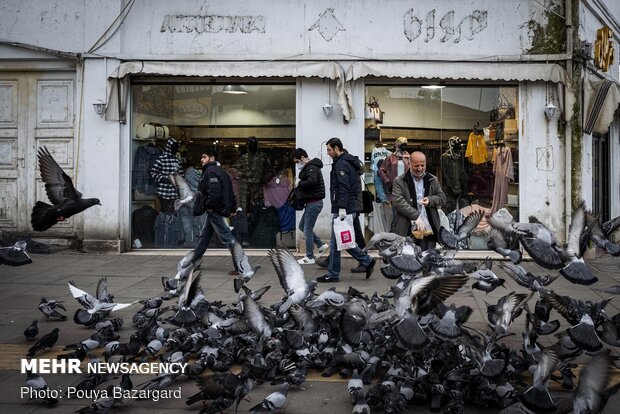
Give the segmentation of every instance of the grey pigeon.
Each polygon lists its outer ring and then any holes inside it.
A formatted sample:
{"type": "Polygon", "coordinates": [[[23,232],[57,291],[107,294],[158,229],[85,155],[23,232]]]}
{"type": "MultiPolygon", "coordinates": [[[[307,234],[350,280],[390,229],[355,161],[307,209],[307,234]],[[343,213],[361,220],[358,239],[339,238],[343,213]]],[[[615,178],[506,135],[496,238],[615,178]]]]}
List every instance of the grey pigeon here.
{"type": "Polygon", "coordinates": [[[176,188],[179,195],[179,197],[174,200],[173,206],[175,211],[176,211],[185,206],[193,210],[194,204],[199,197],[199,192],[192,190],[189,185],[181,175],[175,174],[170,176],[170,180],[176,188]]]}
{"type": "Polygon", "coordinates": [[[102,314],[107,314],[111,312],[126,308],[140,302],[138,300],[128,303],[115,303],[109,302],[110,298],[109,294],[107,294],[107,288],[102,290],[97,289],[101,297],[96,297],[76,287],[75,282],[71,281],[68,284],[72,296],[86,309],[89,314],[101,313],[102,314]]]}
{"type": "MultiPolygon", "coordinates": [[[[25,387],[27,387],[31,390],[36,392],[37,391],[45,391],[49,389],[49,388],[45,380],[40,375],[33,373],[29,370],[26,371],[27,377],[25,384],[25,387]]],[[[55,398],[49,396],[44,398],[48,405],[53,405],[58,403],[58,400],[55,398]]]]}
{"type": "Polygon", "coordinates": [[[489,238],[487,245],[489,249],[496,252],[504,257],[509,259],[513,264],[519,264],[522,259],[522,252],[516,248],[512,248],[510,247],[518,243],[516,238],[496,228],[491,228],[488,234],[489,238]]]}
{"type": "Polygon", "coordinates": [[[32,210],[31,219],[32,228],[36,231],[45,231],[60,221],[64,221],[74,215],[79,213],[96,204],[100,205],[100,200],[96,198],[82,198],[82,194],[76,190],[71,179],[62,169],[54,159],[46,147],[44,146],[38,149],[39,168],[42,180],[45,184],[45,188],[48,198],[52,205],[38,200],[32,210]]]}
{"type": "Polygon", "coordinates": [[[32,260],[26,251],[27,246],[27,242],[23,240],[18,241],[11,246],[5,247],[0,247],[0,264],[4,264],[10,266],[16,267],[32,263],[32,260]]]}
{"type": "Polygon", "coordinates": [[[278,313],[285,313],[291,306],[299,304],[306,300],[312,292],[316,282],[314,281],[307,283],[304,277],[304,273],[301,266],[291,252],[287,249],[268,250],[268,255],[277,273],[280,283],[286,294],[286,299],[278,308],[278,313]]]}
{"type": "Polygon", "coordinates": [[[593,356],[581,371],[579,378],[579,384],[573,395],[573,413],[578,414],[597,413],[602,411],[602,396],[606,389],[611,374],[609,354],[609,350],[593,356]]]}
{"type": "Polygon", "coordinates": [[[247,256],[242,247],[236,240],[235,243],[229,247],[233,260],[236,271],[239,272],[239,276],[234,279],[234,287],[235,293],[238,293],[242,286],[250,280],[261,266],[252,267],[247,256]]]}
{"type": "Polygon", "coordinates": [[[51,317],[59,318],[64,321],[68,317],[60,313],[57,309],[61,309],[67,311],[63,304],[63,301],[58,301],[44,297],[42,297],[40,302],[38,308],[46,317],[47,320],[51,317]]]}
{"type": "Polygon", "coordinates": [[[533,385],[525,391],[522,397],[522,401],[526,407],[536,412],[551,412],[555,410],[555,405],[548,390],[547,381],[552,372],[555,370],[559,360],[557,355],[553,350],[547,349],[543,352],[542,357],[535,370],[533,377],[533,385]]]}
{"type": "Polygon", "coordinates": [[[467,239],[482,219],[484,212],[480,210],[475,210],[466,217],[458,228],[454,234],[443,226],[440,228],[438,237],[441,244],[451,249],[456,249],[460,240],[461,241],[467,239]]]}
{"type": "Polygon", "coordinates": [[[273,413],[279,410],[284,407],[286,403],[289,384],[285,382],[282,385],[280,390],[272,393],[267,396],[262,402],[249,409],[250,412],[257,413],[261,413],[265,412],[269,413],[273,413]]]}

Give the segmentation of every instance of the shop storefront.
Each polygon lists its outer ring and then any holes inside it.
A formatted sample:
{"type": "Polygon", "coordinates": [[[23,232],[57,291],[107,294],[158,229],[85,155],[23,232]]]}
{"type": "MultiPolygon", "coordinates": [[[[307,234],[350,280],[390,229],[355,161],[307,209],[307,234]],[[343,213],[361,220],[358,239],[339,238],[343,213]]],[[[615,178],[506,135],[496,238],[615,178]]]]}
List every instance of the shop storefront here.
{"type": "MultiPolygon", "coordinates": [[[[273,233],[287,233],[287,244],[304,245],[299,231],[291,230],[299,223],[300,211],[291,225],[289,213],[274,214],[296,177],[290,153],[299,146],[322,160],[324,180],[328,184],[331,165],[324,143],[331,137],[341,138],[347,150],[365,161],[364,182],[378,200],[389,199],[389,182],[380,181],[380,163],[396,150],[395,142],[406,142],[407,150],[425,152],[429,171],[438,177],[449,200],[443,209],[448,227],[475,209],[525,222],[533,214],[563,238],[575,199],[583,199],[612,217],[618,215],[619,123],[612,120],[608,134],[578,136],[590,113],[590,100],[600,91],[598,83],[585,99],[581,89],[589,84],[583,73],[575,73],[574,55],[591,56],[593,51],[568,49],[571,33],[563,20],[586,16],[580,37],[594,41],[598,27],[618,24],[590,2],[581,2],[577,16],[560,1],[549,5],[529,0],[510,3],[477,1],[418,4],[400,0],[378,11],[374,2],[336,1],[327,8],[320,4],[262,0],[249,4],[185,1],[174,4],[160,0],[145,3],[131,0],[124,3],[102,2],[75,16],[78,22],[59,29],[37,9],[27,13],[6,13],[7,27],[30,28],[17,34],[0,31],[0,39],[17,39],[36,48],[27,54],[11,45],[0,49],[0,56],[13,71],[0,71],[0,126],[3,136],[2,177],[11,209],[22,214],[11,221],[1,209],[0,223],[23,232],[29,229],[27,206],[44,197],[36,173],[36,148],[44,144],[53,148],[83,194],[100,198],[102,203],[45,234],[50,237],[73,237],[82,241],[85,250],[184,249],[193,246],[201,221],[184,211],[175,211],[175,231],[157,235],[155,221],[171,208],[151,180],[150,167],[171,136],[180,142],[179,163],[186,180],[194,185],[199,174],[199,156],[205,148],[216,149],[223,167],[230,173],[243,211],[231,224],[248,249],[275,247],[273,233]],[[262,165],[245,171],[249,137],[255,137],[262,165]],[[41,54],[41,49],[69,51],[69,65],[60,66],[41,54]],[[27,102],[15,93],[22,82],[44,98],[27,102]],[[22,106],[39,117],[36,122],[13,119],[22,106]],[[92,103],[103,103],[103,112],[94,113],[92,103]],[[257,220],[262,210],[270,210],[267,218],[257,220]],[[600,182],[608,191],[597,191],[600,182]]],[[[391,210],[387,204],[375,203],[372,213],[364,214],[366,236],[389,228],[391,210]]],[[[485,250],[488,228],[482,223],[462,249],[485,250]]],[[[327,198],[315,228],[320,237],[328,237],[331,205],[327,198]]],[[[618,67],[614,64],[602,78],[611,80],[617,92],[618,67]]],[[[211,248],[223,247],[215,239],[211,248]]]]}

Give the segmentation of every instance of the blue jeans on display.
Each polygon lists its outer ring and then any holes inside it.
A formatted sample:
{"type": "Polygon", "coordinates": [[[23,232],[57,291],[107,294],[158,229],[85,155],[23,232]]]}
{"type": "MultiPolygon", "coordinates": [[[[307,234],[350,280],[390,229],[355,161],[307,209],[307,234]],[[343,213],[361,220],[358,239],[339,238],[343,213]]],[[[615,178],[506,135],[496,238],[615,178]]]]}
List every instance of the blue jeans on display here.
{"type": "Polygon", "coordinates": [[[377,201],[382,202],[382,203],[388,201],[388,198],[386,193],[384,187],[382,180],[379,174],[375,173],[374,177],[374,181],[377,201]]]}
{"type": "Polygon", "coordinates": [[[314,258],[314,244],[318,247],[322,246],[323,243],[313,230],[319,215],[323,207],[323,201],[320,200],[307,203],[301,218],[299,225],[299,230],[303,231],[306,242],[306,256],[311,259],[314,258]]]}
{"type": "Polygon", "coordinates": [[[235,239],[224,217],[216,213],[211,212],[206,214],[206,220],[200,232],[198,244],[194,250],[197,258],[199,258],[203,256],[214,233],[216,232],[221,241],[229,247],[235,243],[235,239]]]}
{"type": "MultiPolygon", "coordinates": [[[[337,218],[338,214],[332,214],[332,220],[330,244],[330,252],[328,268],[328,275],[334,278],[339,278],[339,276],[341,265],[341,252],[337,250],[336,238],[333,227],[333,219],[337,218]]],[[[372,258],[367,254],[366,254],[358,247],[356,247],[351,249],[345,250],[362,265],[367,267],[372,262],[372,258]]],[[[357,215],[359,214],[355,213],[353,214],[357,215]]]]}

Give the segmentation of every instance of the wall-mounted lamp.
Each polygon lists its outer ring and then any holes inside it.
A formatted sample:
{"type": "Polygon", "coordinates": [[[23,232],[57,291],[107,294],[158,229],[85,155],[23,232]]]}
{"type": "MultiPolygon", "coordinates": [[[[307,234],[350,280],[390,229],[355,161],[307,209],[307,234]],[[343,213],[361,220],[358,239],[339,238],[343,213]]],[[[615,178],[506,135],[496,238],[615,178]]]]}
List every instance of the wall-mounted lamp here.
{"type": "Polygon", "coordinates": [[[106,107],[107,107],[106,103],[100,99],[93,103],[94,110],[98,116],[103,116],[106,111],[106,107]]]}
{"type": "Polygon", "coordinates": [[[548,121],[552,120],[556,113],[557,107],[551,103],[549,103],[545,106],[544,110],[544,113],[545,117],[547,120],[548,121]]]}
{"type": "Polygon", "coordinates": [[[333,106],[329,103],[325,103],[322,108],[323,112],[328,119],[332,114],[333,112],[333,106]]]}
{"type": "Polygon", "coordinates": [[[247,90],[245,86],[245,85],[232,84],[230,85],[226,85],[223,90],[223,93],[230,94],[247,94],[247,90]]]}

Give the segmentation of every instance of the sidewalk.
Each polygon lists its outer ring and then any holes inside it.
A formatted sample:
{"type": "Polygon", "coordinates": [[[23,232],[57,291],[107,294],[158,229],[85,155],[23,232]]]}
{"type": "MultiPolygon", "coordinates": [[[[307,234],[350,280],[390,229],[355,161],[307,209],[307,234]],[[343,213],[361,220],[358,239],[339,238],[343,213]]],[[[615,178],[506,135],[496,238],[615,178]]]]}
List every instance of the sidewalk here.
{"type": "MultiPolygon", "coordinates": [[[[72,280],[83,290],[94,293],[99,277],[107,276],[109,289],[117,302],[126,302],[160,295],[163,291],[160,278],[174,276],[177,262],[183,253],[148,254],[144,252],[124,254],[85,254],[67,250],[48,255],[33,255],[33,264],[16,268],[1,265],[2,283],[0,302],[2,339],[0,339],[0,408],[3,412],[20,413],[47,412],[48,408],[44,405],[20,399],[19,388],[25,383],[25,376],[19,372],[20,360],[32,344],[25,341],[23,330],[35,319],[39,320],[39,337],[56,327],[60,328],[60,338],[55,349],[38,357],[49,358],[61,353],[62,345],[82,340],[89,336],[92,330],[75,324],[72,320],[73,313],[81,306],[70,296],[67,282],[72,280]],[[68,321],[47,321],[36,308],[42,296],[65,301],[68,321]]],[[[332,413],[350,413],[352,407],[346,389],[346,381],[336,376],[326,379],[314,372],[304,384],[305,391],[291,390],[286,413],[313,413],[322,410],[332,413]]],[[[237,297],[232,288],[232,277],[227,274],[233,268],[229,254],[210,254],[203,259],[201,284],[208,300],[222,300],[226,305],[237,301],[237,297]]],[[[505,275],[496,263],[493,269],[499,277],[506,277],[505,289],[501,287],[488,294],[468,288],[448,299],[446,303],[465,304],[475,309],[467,325],[484,330],[487,323],[485,302],[492,303],[512,290],[519,292],[525,291],[505,275]]],[[[362,274],[353,274],[348,270],[358,264],[345,253],[343,257],[341,280],[336,286],[338,290],[345,291],[349,285],[369,294],[375,292],[386,293],[393,282],[384,278],[380,273],[378,264],[372,277],[367,281],[362,274]]],[[[253,289],[271,284],[270,289],[260,302],[266,306],[278,301],[284,293],[268,257],[262,252],[251,256],[251,263],[262,267],[248,285],[253,289]]],[[[620,284],[620,259],[606,255],[587,263],[600,281],[592,287],[599,288],[620,284]]],[[[125,407],[112,411],[138,413],[149,412],[185,413],[197,410],[193,407],[187,408],[183,401],[161,400],[157,403],[133,400],[125,407]]],[[[551,287],[560,294],[583,299],[600,300],[611,296],[583,286],[573,285],[561,277],[551,287]]],[[[49,375],[45,377],[51,389],[76,384],[79,380],[79,374],[49,375]]],[[[252,404],[242,401],[238,412],[245,412],[276,388],[266,384],[254,388],[252,404]]],[[[121,332],[121,342],[126,341],[132,329],[131,317],[137,308],[131,307],[115,313],[126,320],[121,332]]],[[[512,329],[517,335],[507,338],[505,342],[512,347],[520,347],[522,339],[520,333],[525,320],[523,315],[512,324],[512,329]]],[[[65,400],[52,410],[56,412],[71,412],[90,403],[86,400],[65,400]]],[[[303,267],[307,281],[322,275],[326,272],[314,264],[303,267]]],[[[188,380],[182,380],[183,400],[196,390],[195,384],[188,380]]],[[[620,299],[614,298],[605,309],[611,317],[620,311],[620,299]]],[[[524,262],[522,266],[536,274],[552,273],[540,268],[532,262],[524,262]]],[[[331,284],[318,284],[317,295],[329,288],[331,284]]],[[[554,338],[543,337],[541,342],[547,346],[554,338]]],[[[425,412],[423,407],[416,407],[415,412],[425,412]]],[[[615,404],[611,401],[606,412],[611,413],[610,408],[615,404]]],[[[466,412],[484,412],[472,408],[466,412]]],[[[133,385],[141,383],[136,377],[133,385]]],[[[169,304],[177,304],[174,298],[169,304]]],[[[613,380],[618,381],[617,372],[613,380]]],[[[617,354],[618,348],[611,352],[617,354]]],[[[615,402],[620,403],[616,395],[615,402]]]]}

